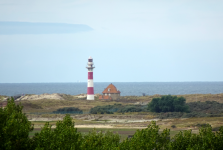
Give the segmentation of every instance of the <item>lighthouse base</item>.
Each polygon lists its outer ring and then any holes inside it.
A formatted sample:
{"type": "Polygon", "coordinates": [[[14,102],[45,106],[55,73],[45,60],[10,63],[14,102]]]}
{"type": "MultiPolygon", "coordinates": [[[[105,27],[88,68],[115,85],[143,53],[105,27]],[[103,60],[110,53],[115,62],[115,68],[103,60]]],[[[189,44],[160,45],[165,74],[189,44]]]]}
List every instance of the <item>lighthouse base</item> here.
{"type": "Polygon", "coordinates": [[[87,100],[94,100],[94,95],[87,95],[87,100]]]}

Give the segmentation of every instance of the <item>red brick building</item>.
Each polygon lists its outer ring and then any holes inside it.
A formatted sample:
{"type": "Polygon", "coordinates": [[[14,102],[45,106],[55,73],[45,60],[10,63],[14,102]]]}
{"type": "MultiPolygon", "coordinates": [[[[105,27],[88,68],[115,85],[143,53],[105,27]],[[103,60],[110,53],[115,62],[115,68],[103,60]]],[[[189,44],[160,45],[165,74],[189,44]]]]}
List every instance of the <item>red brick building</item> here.
{"type": "Polygon", "coordinates": [[[120,93],[122,93],[118,90],[117,89],[111,82],[110,86],[109,84],[107,88],[105,88],[105,89],[102,93],[104,94],[101,96],[99,96],[99,99],[106,99],[111,100],[111,99],[115,100],[119,98],[120,97],[120,93]]]}

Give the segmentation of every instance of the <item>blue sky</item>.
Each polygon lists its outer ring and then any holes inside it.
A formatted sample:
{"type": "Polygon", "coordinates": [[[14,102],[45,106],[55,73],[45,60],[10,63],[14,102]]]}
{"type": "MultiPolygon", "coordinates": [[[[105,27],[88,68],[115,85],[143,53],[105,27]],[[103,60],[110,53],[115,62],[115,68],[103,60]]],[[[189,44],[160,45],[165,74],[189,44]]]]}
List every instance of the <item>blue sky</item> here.
{"type": "Polygon", "coordinates": [[[155,1],[145,0],[79,0],[40,0],[36,1],[22,0],[0,0],[0,83],[24,83],[47,82],[87,82],[87,72],[86,65],[88,57],[92,55],[96,67],[94,71],[94,82],[156,82],[201,81],[223,81],[223,71],[222,67],[223,61],[223,1],[211,0],[198,0],[194,1],[190,0],[159,0],[155,1]]]}

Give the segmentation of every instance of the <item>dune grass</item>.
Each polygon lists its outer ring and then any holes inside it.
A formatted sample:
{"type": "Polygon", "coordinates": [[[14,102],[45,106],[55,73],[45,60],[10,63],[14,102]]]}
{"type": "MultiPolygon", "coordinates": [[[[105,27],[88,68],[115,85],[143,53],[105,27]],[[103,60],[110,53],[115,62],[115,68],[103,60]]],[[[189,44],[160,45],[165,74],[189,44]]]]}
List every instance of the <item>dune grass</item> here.
{"type": "MultiPolygon", "coordinates": [[[[89,101],[84,99],[78,99],[74,96],[70,95],[63,95],[64,100],[43,99],[41,100],[25,100],[20,102],[24,105],[24,112],[28,113],[33,112],[51,112],[64,107],[76,107],[84,111],[88,111],[92,108],[96,106],[112,105],[117,104],[127,105],[134,104],[138,102],[149,103],[153,98],[157,97],[161,97],[161,95],[143,96],[122,96],[121,95],[120,100],[99,100],[97,99],[93,101],[89,101]]],[[[223,93],[219,94],[197,94],[179,95],[176,96],[182,96],[186,98],[186,103],[201,101],[199,102],[212,101],[216,101],[220,103],[223,103],[223,93]]]]}
{"type": "Polygon", "coordinates": [[[0,95],[0,101],[1,101],[8,96],[0,95]]]}

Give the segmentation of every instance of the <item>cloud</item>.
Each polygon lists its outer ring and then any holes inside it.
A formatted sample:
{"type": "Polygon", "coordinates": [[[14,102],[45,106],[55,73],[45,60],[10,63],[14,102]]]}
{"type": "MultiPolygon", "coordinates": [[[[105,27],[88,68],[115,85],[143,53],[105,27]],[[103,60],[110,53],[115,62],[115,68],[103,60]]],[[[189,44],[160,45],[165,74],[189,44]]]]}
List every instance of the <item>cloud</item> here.
{"type": "Polygon", "coordinates": [[[31,22],[10,22],[0,21],[0,35],[4,35],[23,34],[68,34],[81,32],[92,31],[93,29],[87,25],[81,24],[76,24],[58,23],[49,23],[35,22],[37,23],[31,22]]]}

